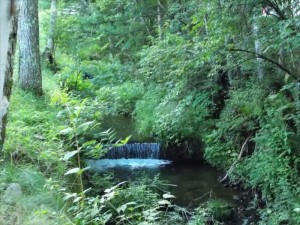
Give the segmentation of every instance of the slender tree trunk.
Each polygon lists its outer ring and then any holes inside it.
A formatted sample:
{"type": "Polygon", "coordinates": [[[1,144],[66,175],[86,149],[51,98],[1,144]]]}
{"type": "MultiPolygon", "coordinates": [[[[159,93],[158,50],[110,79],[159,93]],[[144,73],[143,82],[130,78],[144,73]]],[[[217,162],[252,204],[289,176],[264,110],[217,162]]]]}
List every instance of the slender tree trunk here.
{"type": "Polygon", "coordinates": [[[43,55],[44,59],[48,61],[48,62],[53,68],[55,71],[55,67],[54,50],[54,43],[55,45],[54,39],[55,33],[55,29],[57,14],[57,0],[51,0],[51,14],[49,32],[47,41],[47,45],[44,51],[43,55]]]}
{"type": "Polygon", "coordinates": [[[11,92],[12,85],[13,67],[15,49],[17,33],[17,24],[18,12],[16,3],[12,0],[2,0],[0,7],[0,28],[1,32],[0,39],[0,97],[0,150],[2,150],[5,138],[6,123],[7,119],[7,114],[11,92]]]}
{"type": "MultiPolygon", "coordinates": [[[[232,64],[231,54],[227,53],[229,54],[226,54],[226,62],[228,69],[227,68],[228,79],[230,86],[232,83],[233,77],[233,73],[231,68],[229,67],[231,67],[233,63],[232,64]]],[[[230,35],[227,35],[225,38],[225,48],[227,48],[227,47],[232,41],[230,37],[230,35]]]]}
{"type": "Polygon", "coordinates": [[[114,44],[112,35],[110,35],[108,36],[109,46],[110,52],[109,53],[109,57],[112,58],[113,58],[114,54],[114,44]]]}
{"type": "Polygon", "coordinates": [[[204,18],[205,32],[205,36],[208,36],[209,35],[208,24],[208,15],[209,14],[205,13],[204,17],[203,20],[204,18]]]}
{"type": "MultiPolygon", "coordinates": [[[[255,22],[253,26],[253,29],[255,37],[255,52],[257,55],[257,56],[261,54],[261,48],[262,50],[261,43],[258,37],[259,35],[259,25],[255,22]]],[[[259,57],[257,57],[257,75],[259,79],[263,79],[265,77],[265,73],[263,63],[263,59],[259,57]]]]}
{"type": "Polygon", "coordinates": [[[19,37],[19,56],[20,54],[19,63],[19,85],[23,90],[30,91],[37,95],[42,95],[42,81],[41,68],[39,46],[39,32],[38,9],[38,0],[22,0],[20,11],[19,29],[18,33],[19,37]]]}
{"type": "Polygon", "coordinates": [[[158,22],[157,20],[158,24],[158,29],[159,39],[162,40],[163,38],[163,32],[164,16],[165,12],[164,12],[166,9],[161,0],[158,0],[157,12],[158,18],[157,16],[158,22]]]}

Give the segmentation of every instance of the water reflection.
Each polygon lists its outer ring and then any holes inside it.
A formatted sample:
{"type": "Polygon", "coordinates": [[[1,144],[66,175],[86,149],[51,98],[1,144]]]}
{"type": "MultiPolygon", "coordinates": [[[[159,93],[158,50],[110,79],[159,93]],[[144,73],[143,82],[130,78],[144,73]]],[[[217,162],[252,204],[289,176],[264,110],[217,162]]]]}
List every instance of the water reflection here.
{"type": "Polygon", "coordinates": [[[171,184],[177,185],[172,187],[171,188],[170,192],[176,196],[175,203],[179,205],[187,207],[187,206],[196,207],[202,202],[203,202],[210,198],[221,198],[234,204],[233,196],[237,194],[234,190],[225,187],[218,182],[219,173],[216,169],[205,163],[197,161],[178,161],[172,162],[167,160],[153,159],[102,159],[100,160],[88,160],[88,164],[92,170],[102,173],[107,172],[114,172],[115,177],[121,181],[124,180],[133,180],[141,175],[141,173],[146,174],[150,177],[153,177],[159,173],[162,180],[166,180],[171,184]]]}

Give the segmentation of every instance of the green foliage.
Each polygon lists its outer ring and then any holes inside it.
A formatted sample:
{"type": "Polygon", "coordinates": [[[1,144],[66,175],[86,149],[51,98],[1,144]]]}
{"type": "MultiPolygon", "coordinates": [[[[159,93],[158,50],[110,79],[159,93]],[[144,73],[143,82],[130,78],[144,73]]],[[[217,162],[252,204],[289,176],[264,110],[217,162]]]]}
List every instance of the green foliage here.
{"type": "Polygon", "coordinates": [[[180,88],[176,88],[169,90],[169,92],[165,94],[165,90],[161,90],[158,93],[157,88],[149,91],[142,100],[138,101],[135,113],[135,117],[140,131],[145,134],[150,133],[162,140],[170,142],[180,142],[186,138],[200,138],[199,134],[195,134],[195,130],[201,134],[206,129],[205,125],[209,125],[209,122],[205,123],[204,121],[209,117],[209,108],[211,104],[209,97],[206,93],[198,93],[195,91],[187,95],[180,93],[180,88]],[[164,94],[164,97],[159,96],[164,94]]]}
{"type": "Polygon", "coordinates": [[[216,124],[216,129],[212,130],[204,139],[206,144],[205,153],[205,157],[211,164],[225,169],[229,167],[237,158],[240,152],[240,148],[247,137],[252,135],[258,127],[258,118],[262,112],[263,108],[263,99],[265,96],[264,87],[252,80],[247,82],[236,81],[235,89],[230,90],[229,97],[217,123],[216,124]]]}
{"type": "Polygon", "coordinates": [[[4,147],[4,151],[5,157],[15,163],[30,162],[40,167],[46,173],[53,170],[62,171],[63,167],[59,162],[62,153],[59,149],[56,140],[57,127],[59,123],[56,118],[56,114],[59,109],[49,106],[46,99],[36,97],[29,93],[26,93],[18,89],[14,89],[14,93],[11,99],[11,104],[9,114],[9,121],[7,127],[7,138],[4,147]]]}
{"type": "Polygon", "coordinates": [[[138,100],[141,99],[144,93],[144,85],[140,83],[136,82],[127,82],[117,85],[111,86],[107,85],[100,88],[97,92],[97,102],[103,104],[103,113],[107,114],[116,115],[131,116],[132,113],[138,100]]]}
{"type": "Polygon", "coordinates": [[[218,221],[225,221],[229,219],[232,217],[233,211],[233,207],[223,200],[217,199],[212,199],[208,201],[206,207],[209,212],[212,216],[212,218],[218,221]]]}
{"type": "Polygon", "coordinates": [[[62,187],[56,183],[51,179],[46,179],[43,174],[38,171],[34,168],[29,166],[23,166],[17,167],[11,164],[4,164],[1,166],[0,181],[1,186],[0,191],[1,202],[0,211],[0,224],[13,224],[20,225],[24,224],[29,225],[35,225],[43,223],[56,225],[63,224],[70,224],[65,214],[61,210],[64,205],[62,201],[62,196],[59,190],[62,187]],[[22,194],[13,205],[3,202],[2,195],[4,190],[10,183],[16,183],[21,186],[22,194]]]}
{"type": "MultiPolygon", "coordinates": [[[[91,80],[85,79],[83,78],[84,74],[84,65],[83,63],[79,64],[75,62],[71,64],[62,68],[60,72],[56,75],[59,77],[59,81],[61,84],[62,88],[64,88],[70,91],[75,90],[73,91],[87,92],[87,94],[89,90],[92,86],[91,80]]],[[[74,61],[76,60],[71,60],[74,61]]]]}
{"type": "Polygon", "coordinates": [[[288,220],[291,224],[299,222],[300,215],[293,211],[297,206],[300,200],[294,196],[299,196],[299,189],[297,188],[299,179],[298,166],[299,151],[293,147],[293,138],[296,134],[287,123],[288,119],[295,118],[299,114],[295,104],[289,103],[282,92],[275,95],[270,95],[265,99],[266,113],[261,119],[261,128],[254,139],[256,144],[255,152],[248,158],[243,161],[236,172],[236,177],[243,177],[245,180],[245,184],[251,188],[258,187],[262,193],[262,199],[267,202],[267,208],[262,211],[263,221],[268,221],[268,225],[278,221],[288,220]]]}
{"type": "Polygon", "coordinates": [[[66,152],[62,159],[63,160],[72,164],[72,167],[64,175],[77,175],[80,183],[80,199],[84,197],[84,188],[82,174],[87,169],[82,166],[81,152],[86,148],[92,148],[93,154],[102,155],[104,154],[103,145],[97,145],[95,141],[84,142],[82,139],[84,134],[94,125],[94,121],[85,121],[81,119],[81,114],[85,107],[86,100],[79,102],[74,100],[65,104],[65,109],[60,113],[61,115],[65,114],[67,122],[65,126],[61,127],[59,134],[64,142],[64,148],[66,152]]]}
{"type": "Polygon", "coordinates": [[[138,129],[141,133],[154,135],[153,132],[153,126],[155,123],[157,119],[155,110],[161,99],[165,94],[167,92],[163,88],[157,85],[158,86],[151,86],[140,101],[138,101],[134,112],[134,117],[136,120],[138,129]]]}
{"type": "Polygon", "coordinates": [[[105,190],[108,189],[113,186],[115,181],[114,179],[114,175],[113,173],[101,174],[90,171],[87,171],[88,179],[89,184],[91,189],[87,194],[89,196],[95,196],[104,193],[105,190]]]}
{"type": "MultiPolygon", "coordinates": [[[[167,218],[166,223],[167,225],[171,221],[176,221],[180,224],[183,224],[183,220],[179,215],[174,212],[170,214],[167,212],[169,207],[173,209],[174,207],[171,202],[170,198],[173,198],[174,196],[167,194],[160,196],[162,182],[156,176],[153,180],[146,178],[142,178],[135,182],[129,182],[131,183],[123,182],[118,184],[105,190],[103,196],[91,197],[85,198],[85,207],[81,208],[76,205],[70,208],[71,212],[73,213],[78,224],[103,224],[107,223],[128,224],[134,224],[138,225],[147,224],[155,224],[159,223],[167,218]],[[166,212],[160,210],[160,207],[165,207],[166,212]],[[171,215],[175,217],[171,220],[171,215]]],[[[76,199],[76,196],[71,196],[75,199],[76,199]]]]}
{"type": "MultiPolygon", "coordinates": [[[[66,107],[59,114],[60,121],[53,123],[57,109],[28,96],[23,97],[35,107],[25,104],[25,110],[19,106],[11,109],[12,126],[8,126],[8,138],[5,151],[14,162],[35,162],[45,171],[62,166],[57,159],[62,158],[69,162],[84,150],[95,156],[100,156],[112,137],[111,131],[99,132],[101,125],[91,128],[108,115],[133,116],[141,133],[172,144],[191,139],[205,142],[205,158],[213,165],[225,170],[235,164],[228,174],[232,181],[243,182],[246,187],[259,191],[267,206],[261,210],[261,224],[275,224],[282,223],[299,224],[299,156],[300,120],[299,85],[299,15],[299,8],[291,5],[293,1],[264,1],[265,6],[273,7],[277,15],[262,17],[261,12],[261,1],[155,1],[130,1],[112,0],[76,1],[60,1],[56,37],[56,59],[60,70],[57,75],[66,90],[57,92],[52,101],[66,107]],[[265,71],[265,77],[261,80],[256,80],[258,61],[254,43],[260,43],[262,58],[261,65],[265,71]],[[64,151],[56,143],[57,127],[61,121],[66,122],[60,134],[64,151]],[[94,78],[90,81],[82,78],[84,71],[92,74],[94,78]],[[100,143],[94,140],[104,136],[108,139],[100,143]],[[163,32],[163,38],[158,38],[158,26],[163,32]],[[238,158],[244,144],[247,151],[238,158]],[[158,19],[158,8],[161,12],[162,25],[158,19]],[[88,97],[85,103],[80,105],[82,97],[88,97]],[[259,27],[259,32],[253,32],[254,25],[259,27]],[[94,130],[101,135],[96,138],[94,130]]],[[[75,200],[72,210],[78,224],[103,224],[107,222],[123,224],[183,224],[177,208],[173,214],[157,211],[158,201],[169,203],[148,183],[142,182],[137,184],[119,185],[107,190],[105,195],[81,199],[79,194],[68,194],[69,199],[75,200]]],[[[222,203],[213,201],[199,207],[191,224],[217,223],[222,203]]],[[[67,174],[82,174],[83,168],[73,165],[67,174]]],[[[41,1],[41,8],[47,9],[50,2],[41,1]]],[[[17,90],[16,98],[23,98],[17,90]]],[[[43,12],[42,17],[49,17],[43,12]]]]}
{"type": "Polygon", "coordinates": [[[46,0],[40,0],[39,3],[39,8],[45,10],[45,9],[49,9],[50,7],[50,2],[46,0]]]}
{"type": "Polygon", "coordinates": [[[222,199],[211,199],[206,202],[202,204],[196,209],[195,213],[192,218],[189,222],[188,224],[191,225],[214,224],[225,224],[222,222],[224,222],[231,219],[233,215],[233,207],[222,199]]]}
{"type": "Polygon", "coordinates": [[[100,88],[104,85],[110,85],[112,86],[121,84],[129,81],[136,82],[136,76],[135,65],[131,62],[122,63],[121,61],[117,59],[114,60],[110,59],[112,60],[99,61],[93,60],[95,61],[87,61],[90,63],[86,63],[84,69],[94,75],[93,84],[97,87],[95,88],[100,88]]]}

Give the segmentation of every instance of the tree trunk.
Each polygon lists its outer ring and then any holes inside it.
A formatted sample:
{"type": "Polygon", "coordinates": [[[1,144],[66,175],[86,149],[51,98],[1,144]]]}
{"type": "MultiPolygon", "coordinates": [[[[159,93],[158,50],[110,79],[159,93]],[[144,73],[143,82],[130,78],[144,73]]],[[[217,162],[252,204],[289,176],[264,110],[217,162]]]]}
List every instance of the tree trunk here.
{"type": "Polygon", "coordinates": [[[51,14],[49,32],[47,41],[47,45],[44,51],[43,55],[44,59],[48,62],[52,69],[55,70],[56,65],[55,67],[54,50],[54,43],[55,29],[57,14],[57,0],[51,0],[51,14]]]}
{"type": "Polygon", "coordinates": [[[158,1],[157,12],[158,18],[157,16],[159,38],[161,40],[163,40],[163,33],[164,17],[165,12],[166,14],[165,10],[166,12],[166,7],[164,6],[163,1],[159,0],[158,1]]]}
{"type": "Polygon", "coordinates": [[[204,17],[203,20],[204,18],[205,32],[205,36],[208,36],[209,35],[208,24],[208,15],[209,14],[205,13],[204,17]]]}
{"type": "Polygon", "coordinates": [[[261,45],[261,41],[259,39],[259,25],[255,22],[253,26],[253,29],[255,37],[255,52],[257,56],[256,58],[257,62],[257,75],[259,79],[263,79],[265,76],[265,72],[263,64],[263,59],[258,56],[261,54],[261,49],[262,49],[261,45]]]}
{"type": "Polygon", "coordinates": [[[19,56],[20,54],[19,63],[19,82],[20,86],[23,90],[30,91],[37,95],[42,95],[42,80],[40,59],[39,44],[39,32],[38,9],[38,0],[22,0],[20,11],[19,29],[18,33],[19,37],[19,56]]]}
{"type": "Polygon", "coordinates": [[[16,41],[17,33],[17,23],[18,13],[17,6],[13,0],[2,0],[0,7],[0,28],[1,32],[0,39],[0,92],[0,150],[2,150],[5,138],[6,121],[7,117],[7,113],[11,91],[13,78],[12,79],[13,71],[13,66],[16,41]]]}
{"type": "MultiPolygon", "coordinates": [[[[233,63],[232,62],[231,54],[227,53],[229,54],[226,54],[226,57],[227,71],[229,84],[231,85],[233,80],[233,72],[231,68],[233,63]]],[[[225,40],[225,48],[229,48],[227,46],[232,43],[232,41],[230,35],[226,35],[225,40]]]]}

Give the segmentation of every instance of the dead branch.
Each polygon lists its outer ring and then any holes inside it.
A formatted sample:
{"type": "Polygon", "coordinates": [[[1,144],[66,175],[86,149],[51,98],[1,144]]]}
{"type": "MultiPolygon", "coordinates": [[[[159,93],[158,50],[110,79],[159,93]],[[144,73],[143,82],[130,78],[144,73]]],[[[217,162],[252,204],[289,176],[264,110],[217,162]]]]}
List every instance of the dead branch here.
{"type": "Polygon", "coordinates": [[[228,170],[224,177],[220,180],[220,183],[222,183],[228,178],[229,174],[234,168],[236,164],[240,161],[244,153],[248,148],[248,145],[247,144],[251,136],[250,134],[244,142],[241,148],[239,155],[237,159],[231,166],[228,170]]]}

